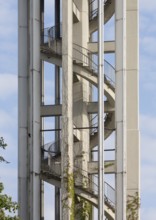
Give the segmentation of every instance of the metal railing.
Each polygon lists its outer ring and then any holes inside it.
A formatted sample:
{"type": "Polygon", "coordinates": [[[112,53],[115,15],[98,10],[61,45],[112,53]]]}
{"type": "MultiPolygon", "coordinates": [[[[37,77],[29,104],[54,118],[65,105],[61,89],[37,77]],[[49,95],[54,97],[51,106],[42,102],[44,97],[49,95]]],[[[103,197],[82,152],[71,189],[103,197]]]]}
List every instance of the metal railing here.
{"type": "Polygon", "coordinates": [[[42,30],[41,37],[41,44],[51,43],[50,42],[50,41],[54,41],[53,40],[62,38],[62,25],[60,22],[60,24],[50,27],[45,28],[42,30]]]}
{"type": "MultiPolygon", "coordinates": [[[[48,47],[51,52],[61,56],[62,54],[62,47],[60,41],[60,40],[62,37],[62,25],[60,24],[53,27],[47,28],[45,28],[42,32],[41,41],[41,45],[48,47]]],[[[98,66],[97,59],[94,59],[94,57],[89,55],[92,53],[87,49],[75,43],[73,43],[73,61],[78,64],[89,69],[90,71],[96,73],[94,74],[98,74],[98,66]]],[[[104,65],[105,79],[106,83],[108,82],[113,86],[111,87],[115,88],[115,70],[114,68],[108,61],[104,60],[104,65]]]]}
{"type": "MultiPolygon", "coordinates": [[[[91,0],[89,3],[89,21],[92,21],[94,18],[98,16],[98,0],[91,0]]],[[[106,5],[108,1],[109,0],[103,0],[103,4],[106,5]]]]}
{"type": "Polygon", "coordinates": [[[91,52],[87,49],[75,43],[73,43],[73,60],[75,60],[77,64],[83,64],[84,67],[88,67],[91,72],[94,71],[92,72],[97,73],[98,69],[98,67],[96,63],[89,55],[91,52]]]}
{"type": "MultiPolygon", "coordinates": [[[[93,134],[98,132],[98,114],[97,114],[92,118],[91,118],[90,122],[90,126],[93,127],[90,132],[90,135],[95,135],[93,134]]],[[[104,117],[104,121],[103,119],[104,122],[107,121],[108,117],[109,119],[109,115],[107,112],[104,117]]],[[[114,129],[105,127],[105,128],[103,129],[108,130],[114,131],[114,129]]]]}
{"type": "Polygon", "coordinates": [[[115,208],[115,190],[111,185],[106,182],[105,183],[104,187],[105,189],[105,198],[111,206],[115,208]]]}
{"type": "MultiPolygon", "coordinates": [[[[77,167],[74,166],[74,177],[75,179],[78,175],[79,177],[79,181],[77,180],[75,181],[77,187],[77,184],[82,186],[82,188],[83,190],[96,196],[98,196],[98,177],[96,176],[90,176],[88,173],[88,172],[81,168],[77,167]],[[97,181],[96,179],[97,177],[97,181]]],[[[111,207],[114,211],[115,207],[115,190],[111,185],[106,182],[104,182],[104,188],[105,190],[104,195],[105,203],[111,207]]]]}
{"type": "MultiPolygon", "coordinates": [[[[75,186],[78,187],[82,188],[83,190],[96,196],[98,196],[98,176],[96,175],[92,176],[85,170],[80,167],[76,166],[74,166],[74,174],[75,186]]],[[[48,159],[46,158],[50,157],[50,165],[48,168],[48,172],[49,172],[54,175],[60,177],[61,175],[60,168],[61,170],[61,162],[59,156],[61,155],[60,152],[56,152],[55,150],[57,147],[56,145],[60,144],[61,140],[59,140],[57,141],[52,143],[48,143],[43,146],[42,145],[42,150],[44,153],[44,159],[48,159]]],[[[115,206],[115,189],[106,182],[105,183],[105,202],[110,205],[110,206],[113,210],[115,206]]]]}
{"type": "Polygon", "coordinates": [[[60,148],[61,140],[58,140],[54,142],[50,142],[41,147],[42,151],[43,149],[44,154],[44,158],[47,158],[49,154],[51,157],[56,157],[60,155],[60,152],[57,151],[58,148],[60,148]]]}
{"type": "Polygon", "coordinates": [[[105,80],[109,81],[109,82],[113,87],[114,89],[115,87],[115,69],[108,61],[104,60],[104,70],[105,74],[104,77],[105,75],[105,80]]]}

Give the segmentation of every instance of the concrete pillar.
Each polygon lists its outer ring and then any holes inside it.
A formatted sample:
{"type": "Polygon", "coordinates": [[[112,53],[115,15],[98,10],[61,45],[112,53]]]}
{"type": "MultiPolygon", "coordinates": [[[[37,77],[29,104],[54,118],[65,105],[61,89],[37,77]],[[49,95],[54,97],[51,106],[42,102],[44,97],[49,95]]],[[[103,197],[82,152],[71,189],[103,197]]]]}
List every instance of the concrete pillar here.
{"type": "Polygon", "coordinates": [[[18,29],[19,27],[18,36],[18,110],[19,108],[18,115],[18,201],[20,206],[19,211],[19,215],[22,220],[28,220],[28,185],[28,169],[27,165],[28,161],[28,126],[27,121],[28,123],[28,117],[27,113],[28,109],[28,67],[27,63],[28,59],[28,16],[27,18],[28,12],[28,5],[27,1],[23,0],[19,0],[21,1],[18,1],[18,29]]]}
{"type": "MultiPolygon", "coordinates": [[[[127,45],[126,43],[127,51],[126,55],[127,59],[127,87],[126,91],[127,99],[127,192],[128,200],[132,200],[139,203],[140,193],[140,179],[139,181],[140,172],[139,168],[140,164],[139,131],[139,108],[138,106],[139,102],[138,85],[139,79],[138,81],[139,63],[139,50],[138,46],[139,46],[138,40],[139,38],[138,34],[139,26],[138,28],[139,23],[138,16],[138,0],[127,0],[127,11],[126,16],[127,22],[127,45]],[[134,196],[130,198],[129,195],[134,196]]],[[[135,219],[140,219],[139,209],[136,207],[135,219]]],[[[128,210],[128,214],[130,214],[132,210],[128,210]]],[[[137,206],[137,204],[133,204],[137,206]]]]}
{"type": "MultiPolygon", "coordinates": [[[[87,106],[82,102],[88,102],[90,97],[90,91],[89,82],[85,80],[80,78],[80,81],[74,84],[74,102],[76,102],[78,108],[74,108],[74,121],[76,122],[76,126],[79,127],[89,127],[89,117],[87,113],[87,106]]],[[[89,54],[86,54],[86,49],[81,51],[81,47],[87,48],[89,39],[89,32],[88,11],[88,2],[86,1],[80,0],[76,0],[75,3],[77,6],[80,12],[82,21],[84,22],[79,22],[75,24],[74,23],[73,39],[74,43],[80,45],[80,52],[85,55],[89,56],[89,54]]],[[[81,150],[82,156],[80,163],[80,168],[81,168],[87,171],[88,167],[87,169],[89,158],[89,129],[82,129],[81,132],[82,146],[81,150]]],[[[83,55],[80,56],[83,57],[83,55]]],[[[83,63],[83,58],[82,61],[83,63]]]]}
{"type": "Polygon", "coordinates": [[[40,192],[41,187],[40,174],[41,153],[40,144],[40,102],[41,104],[40,95],[40,1],[36,0],[30,0],[29,9],[29,25],[30,23],[29,30],[29,53],[30,51],[29,58],[30,56],[29,65],[29,104],[30,102],[29,111],[29,153],[30,157],[29,164],[29,205],[30,203],[29,217],[28,219],[32,220],[36,219],[40,219],[40,203],[41,199],[40,192]]]}
{"type": "Polygon", "coordinates": [[[73,62],[72,57],[73,35],[72,37],[73,31],[73,15],[72,10],[73,0],[63,0],[62,3],[62,33],[67,33],[62,35],[62,71],[63,69],[62,77],[63,75],[62,82],[62,130],[61,153],[61,170],[62,174],[61,185],[61,191],[62,195],[61,202],[61,220],[74,220],[74,188],[73,165],[73,112],[72,114],[73,108],[73,62]]]}
{"type": "MultiPolygon", "coordinates": [[[[74,88],[74,122],[76,127],[81,127],[79,128],[88,127],[89,129],[89,116],[87,112],[87,105],[83,102],[87,102],[90,101],[90,91],[89,82],[81,78],[79,78],[79,82],[77,82],[73,84],[74,88]]],[[[77,147],[77,143],[75,143],[74,148],[76,151],[74,158],[75,166],[79,168],[79,173],[78,171],[77,178],[78,184],[83,186],[84,187],[88,187],[88,175],[87,173],[88,169],[89,153],[90,155],[89,138],[90,130],[88,129],[82,129],[80,130],[81,134],[81,140],[83,140],[79,143],[79,147],[77,147]]],[[[85,49],[84,51],[83,47],[87,49],[89,40],[89,29],[88,12],[89,14],[88,7],[88,1],[80,0],[76,0],[75,3],[78,8],[80,12],[81,21],[84,21],[82,22],[74,23],[73,30],[73,42],[79,45],[79,49],[82,54],[82,56],[80,53],[80,56],[82,60],[83,65],[87,65],[83,62],[83,55],[89,56],[89,55],[85,49]]],[[[86,219],[86,220],[89,219],[89,214],[90,214],[88,210],[85,210],[86,205],[85,205],[84,201],[79,202],[81,203],[76,204],[77,215],[75,216],[75,220],[82,218],[86,219]],[[82,213],[85,213],[85,218],[84,216],[82,217],[82,213]]]]}
{"type": "Polygon", "coordinates": [[[22,220],[27,220],[40,219],[40,153],[40,4],[37,0],[25,1],[21,0],[18,4],[19,8],[19,167],[19,204],[20,206],[19,215],[22,220]]]}
{"type": "Polygon", "coordinates": [[[116,73],[116,88],[115,111],[116,133],[116,211],[115,216],[116,214],[116,220],[126,220],[126,145],[127,141],[126,140],[126,88],[126,0],[122,0],[120,1],[116,1],[115,4],[115,34],[116,46],[115,50],[116,52],[115,56],[116,60],[116,67],[115,65],[116,73]]]}

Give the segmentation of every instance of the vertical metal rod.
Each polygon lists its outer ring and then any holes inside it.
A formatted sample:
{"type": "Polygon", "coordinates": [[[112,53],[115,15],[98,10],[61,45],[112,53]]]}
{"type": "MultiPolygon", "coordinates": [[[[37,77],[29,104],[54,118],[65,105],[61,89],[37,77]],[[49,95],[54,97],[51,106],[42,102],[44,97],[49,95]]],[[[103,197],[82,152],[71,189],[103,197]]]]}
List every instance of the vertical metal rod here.
{"type": "Polygon", "coordinates": [[[98,134],[99,134],[98,138],[99,150],[98,155],[98,159],[99,165],[98,163],[99,168],[98,189],[98,220],[104,220],[104,100],[104,72],[103,74],[104,65],[103,58],[104,60],[103,53],[103,45],[104,37],[103,33],[104,19],[104,9],[103,11],[104,4],[102,0],[98,0],[98,26],[98,70],[99,74],[98,81],[98,112],[99,116],[98,119],[99,129],[98,134]]]}
{"type": "MultiPolygon", "coordinates": [[[[41,60],[40,63],[40,68],[41,72],[40,77],[40,88],[41,88],[40,90],[41,94],[40,92],[41,100],[41,105],[44,105],[44,61],[41,60]]],[[[44,22],[44,0],[41,0],[40,3],[40,28],[41,38],[43,38],[44,22]]],[[[41,180],[41,187],[40,191],[41,195],[41,200],[40,204],[41,206],[40,210],[41,214],[40,213],[41,217],[41,220],[44,220],[44,182],[45,181],[41,180]]],[[[41,139],[40,140],[41,146],[45,145],[44,144],[44,133],[41,133],[40,136],[41,139]]],[[[44,129],[44,118],[41,118],[41,129],[44,129]]],[[[44,156],[41,152],[41,160],[42,160],[44,156]]],[[[42,39],[41,40],[42,42],[42,39]]]]}
{"type": "Polygon", "coordinates": [[[55,24],[56,28],[55,31],[56,29],[55,37],[58,38],[60,37],[60,0],[55,0],[55,24]]]}
{"type": "MultiPolygon", "coordinates": [[[[60,104],[60,69],[59,67],[55,65],[55,104],[60,104]]],[[[60,37],[60,0],[55,0],[55,22],[56,30],[55,37],[58,38],[60,37]]],[[[57,187],[55,187],[55,219],[60,220],[60,189],[57,187]]],[[[59,117],[55,117],[55,129],[59,129],[60,127],[60,119],[59,117]]],[[[60,131],[56,131],[55,134],[55,141],[58,141],[60,138],[60,131]]],[[[59,141],[57,145],[56,143],[56,147],[55,151],[57,152],[60,152],[60,143],[59,141]]]]}
{"type": "MultiPolygon", "coordinates": [[[[60,69],[56,64],[55,67],[55,104],[60,104],[60,69]]],[[[55,0],[55,25],[57,26],[55,36],[57,38],[61,37],[60,36],[60,0],[55,0]]],[[[58,129],[59,129],[60,125],[60,121],[58,117],[57,119],[55,116],[55,128],[58,129]]],[[[59,131],[56,131],[55,134],[55,138],[56,142],[60,137],[58,136],[60,136],[59,131]]],[[[61,146],[57,145],[57,149],[56,150],[60,151],[60,147],[61,146]]]]}
{"type": "MultiPolygon", "coordinates": [[[[60,104],[60,68],[57,66],[55,66],[55,104],[60,104]]],[[[55,146],[55,150],[56,152],[60,152],[60,130],[59,132],[60,124],[60,117],[55,116],[55,129],[59,129],[56,131],[55,132],[55,140],[57,143],[55,146]]],[[[60,220],[60,189],[57,187],[55,187],[55,219],[60,220]]]]}

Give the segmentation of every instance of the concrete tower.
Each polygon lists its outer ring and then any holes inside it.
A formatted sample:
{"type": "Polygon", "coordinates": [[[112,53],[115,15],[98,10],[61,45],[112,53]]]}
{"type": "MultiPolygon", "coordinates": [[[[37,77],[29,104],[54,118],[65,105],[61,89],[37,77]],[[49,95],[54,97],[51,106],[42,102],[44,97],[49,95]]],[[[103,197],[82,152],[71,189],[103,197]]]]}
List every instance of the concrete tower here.
{"type": "Polygon", "coordinates": [[[54,186],[55,194],[54,203],[55,211],[55,220],[77,220],[81,219],[90,220],[113,220],[140,219],[139,212],[139,199],[140,195],[139,188],[139,135],[138,112],[138,19],[138,0],[61,0],[18,0],[19,53],[19,72],[18,76],[19,100],[19,162],[18,166],[19,190],[19,215],[22,220],[43,220],[45,215],[44,198],[44,181],[54,186]],[[53,5],[51,26],[49,27],[45,18],[46,16],[45,4],[52,1],[53,5]],[[113,39],[109,39],[108,26],[115,32],[113,39]]]}

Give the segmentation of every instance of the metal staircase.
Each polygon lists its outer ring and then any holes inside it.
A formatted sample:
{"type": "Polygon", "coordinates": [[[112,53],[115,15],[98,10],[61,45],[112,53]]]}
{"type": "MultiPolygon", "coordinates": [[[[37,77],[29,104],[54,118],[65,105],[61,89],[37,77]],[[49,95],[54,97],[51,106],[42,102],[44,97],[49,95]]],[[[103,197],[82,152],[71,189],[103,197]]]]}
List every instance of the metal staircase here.
{"type": "MultiPolygon", "coordinates": [[[[97,17],[98,15],[98,1],[96,0],[91,0],[89,3],[89,21],[91,21],[97,17]]],[[[111,1],[107,0],[102,1],[104,2],[104,6],[106,7],[106,5],[111,4],[111,1]]]]}
{"type": "MultiPolygon", "coordinates": [[[[61,183],[61,170],[60,153],[56,152],[55,150],[57,146],[56,145],[60,144],[60,140],[53,143],[49,143],[43,146],[42,149],[43,156],[42,161],[42,170],[41,174],[43,179],[47,182],[52,184],[58,187],[60,187],[61,183]]],[[[89,202],[96,207],[98,207],[98,177],[89,175],[87,171],[84,170],[77,166],[74,166],[74,178],[75,194],[78,196],[83,198],[89,202]]],[[[111,220],[112,219],[114,219],[115,207],[115,191],[106,181],[105,184],[105,213],[107,218],[111,220]]]]}
{"type": "MultiPolygon", "coordinates": [[[[61,187],[61,153],[56,151],[55,149],[58,149],[56,145],[60,145],[60,140],[56,141],[57,142],[45,144],[42,148],[42,155],[41,174],[41,178],[45,181],[56,186],[57,187],[61,187]]],[[[46,28],[42,31],[41,41],[41,45],[40,50],[42,59],[57,65],[60,66],[62,65],[62,28],[60,24],[54,27],[46,28]]],[[[98,66],[95,60],[91,55],[91,51],[73,42],[73,72],[78,76],[80,76],[87,80],[95,86],[97,87],[98,81],[98,66]]],[[[80,197],[91,203],[93,206],[98,207],[98,187],[97,183],[98,181],[96,176],[89,174],[86,170],[82,170],[81,168],[74,165],[74,180],[75,194],[80,197]]],[[[115,98],[115,72],[114,67],[105,60],[104,63],[105,68],[104,89],[104,93],[107,99],[111,106],[114,106],[115,98]]],[[[109,184],[105,182],[105,215],[107,219],[111,220],[115,219],[115,191],[109,184]]],[[[111,135],[115,128],[114,121],[114,112],[107,112],[104,119],[105,129],[105,139],[111,135]]],[[[97,118],[97,114],[94,119],[95,124],[91,123],[91,127],[92,127],[90,135],[90,143],[91,149],[97,145],[98,129],[97,118]]],[[[93,9],[95,10],[90,13],[90,24],[95,30],[94,26],[97,21],[97,9],[93,9]]],[[[109,7],[115,1],[111,0],[105,0],[105,7],[109,7]]],[[[96,1],[95,0],[90,3],[91,8],[96,1]]]]}
{"type": "MultiPolygon", "coordinates": [[[[73,43],[73,57],[74,71],[77,75],[81,74],[80,76],[84,78],[90,82],[94,85],[97,86],[98,74],[98,66],[94,59],[89,55],[91,55],[91,51],[75,43],[73,43]]],[[[44,29],[42,38],[43,42],[41,44],[41,53],[45,55],[49,58],[55,57],[55,59],[59,59],[60,60],[62,56],[62,43],[61,26],[55,26],[48,28],[44,29]],[[56,39],[57,34],[55,32],[59,31],[60,36],[56,39]]],[[[104,92],[111,105],[114,105],[115,93],[115,70],[113,66],[105,60],[104,61],[105,67],[104,92]]],[[[108,114],[104,121],[108,125],[106,126],[105,127],[105,138],[109,136],[114,130],[114,113],[111,112],[110,115],[108,114]],[[111,126],[109,126],[109,123],[111,123],[111,126]],[[112,119],[110,122],[110,118],[112,119]]]]}
{"type": "MultiPolygon", "coordinates": [[[[89,7],[89,19],[90,23],[89,25],[90,29],[90,33],[92,33],[96,31],[97,30],[98,18],[98,1],[96,0],[90,0],[89,7]]],[[[106,24],[110,19],[113,15],[115,10],[115,0],[106,0],[102,1],[104,2],[104,23],[106,24]]]]}

